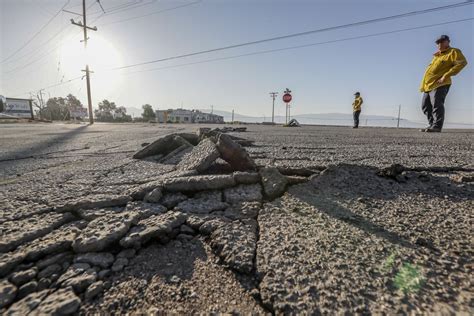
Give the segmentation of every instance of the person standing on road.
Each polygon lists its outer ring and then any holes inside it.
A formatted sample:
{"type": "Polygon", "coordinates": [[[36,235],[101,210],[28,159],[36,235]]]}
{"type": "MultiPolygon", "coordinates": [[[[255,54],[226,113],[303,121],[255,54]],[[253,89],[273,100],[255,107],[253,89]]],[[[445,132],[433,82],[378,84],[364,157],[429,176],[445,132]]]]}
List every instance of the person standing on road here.
{"type": "Polygon", "coordinates": [[[355,99],[352,105],[353,107],[353,117],[354,123],[353,128],[358,128],[359,124],[359,118],[361,111],[361,105],[363,104],[363,100],[361,96],[360,97],[360,92],[356,92],[355,95],[354,93],[355,99]]]}
{"type": "Polygon", "coordinates": [[[425,132],[441,132],[444,122],[445,112],[444,103],[452,82],[451,77],[459,73],[467,64],[466,58],[459,49],[450,47],[450,38],[446,35],[442,35],[435,41],[438,47],[438,49],[426,70],[422,81],[420,89],[423,93],[422,104],[422,111],[427,117],[429,126],[421,131],[425,132]]]}

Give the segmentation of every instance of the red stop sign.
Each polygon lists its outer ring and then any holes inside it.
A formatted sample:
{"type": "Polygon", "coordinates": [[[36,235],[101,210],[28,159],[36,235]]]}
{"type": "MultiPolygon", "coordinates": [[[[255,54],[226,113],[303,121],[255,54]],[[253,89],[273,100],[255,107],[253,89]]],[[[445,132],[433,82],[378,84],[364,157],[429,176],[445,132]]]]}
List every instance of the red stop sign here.
{"type": "Polygon", "coordinates": [[[283,100],[285,103],[289,103],[292,99],[292,95],[288,93],[285,93],[283,96],[283,100]]]}

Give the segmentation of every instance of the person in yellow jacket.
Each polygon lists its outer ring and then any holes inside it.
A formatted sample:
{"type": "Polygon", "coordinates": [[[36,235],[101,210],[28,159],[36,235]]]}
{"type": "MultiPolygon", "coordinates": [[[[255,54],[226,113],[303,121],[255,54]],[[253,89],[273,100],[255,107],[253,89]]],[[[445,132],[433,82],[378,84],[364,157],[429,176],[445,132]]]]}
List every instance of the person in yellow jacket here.
{"type": "Polygon", "coordinates": [[[426,70],[422,81],[420,89],[423,93],[422,104],[422,109],[428,120],[429,126],[421,131],[426,132],[441,132],[444,122],[445,112],[444,103],[452,82],[451,77],[459,73],[467,64],[466,58],[459,49],[450,47],[450,38],[446,35],[441,35],[436,41],[438,49],[426,70]]]}
{"type": "Polygon", "coordinates": [[[361,96],[360,97],[360,92],[357,92],[354,94],[355,98],[354,102],[352,103],[353,109],[353,117],[354,123],[353,128],[358,128],[359,124],[359,118],[361,111],[361,105],[363,104],[363,100],[361,96]]]}

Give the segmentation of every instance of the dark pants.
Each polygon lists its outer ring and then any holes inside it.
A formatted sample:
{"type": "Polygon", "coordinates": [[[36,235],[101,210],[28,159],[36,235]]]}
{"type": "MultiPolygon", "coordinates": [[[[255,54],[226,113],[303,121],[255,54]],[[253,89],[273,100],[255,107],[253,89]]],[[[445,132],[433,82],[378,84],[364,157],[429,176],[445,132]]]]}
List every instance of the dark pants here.
{"type": "Polygon", "coordinates": [[[443,126],[445,113],[444,102],[450,88],[450,85],[446,85],[438,88],[429,92],[425,92],[423,95],[422,104],[422,109],[423,113],[427,116],[428,122],[430,127],[442,129],[443,126]]]}
{"type": "Polygon", "coordinates": [[[360,110],[358,111],[354,111],[353,113],[354,127],[358,127],[359,125],[359,117],[361,112],[360,110]]]}

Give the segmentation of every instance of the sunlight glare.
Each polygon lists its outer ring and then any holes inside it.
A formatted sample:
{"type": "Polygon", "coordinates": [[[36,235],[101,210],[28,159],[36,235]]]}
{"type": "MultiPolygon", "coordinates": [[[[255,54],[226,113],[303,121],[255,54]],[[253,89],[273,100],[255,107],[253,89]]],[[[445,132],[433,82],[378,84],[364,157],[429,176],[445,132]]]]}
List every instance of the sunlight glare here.
{"type": "Polygon", "coordinates": [[[84,44],[76,37],[63,43],[60,49],[60,61],[59,70],[65,75],[65,80],[79,76],[86,73],[82,71],[87,63],[92,72],[91,79],[94,83],[94,86],[100,89],[101,94],[107,94],[117,87],[118,81],[118,77],[115,73],[110,71],[110,69],[121,65],[121,57],[118,51],[111,43],[99,36],[93,36],[88,42],[87,52],[85,51],[84,44]]]}

